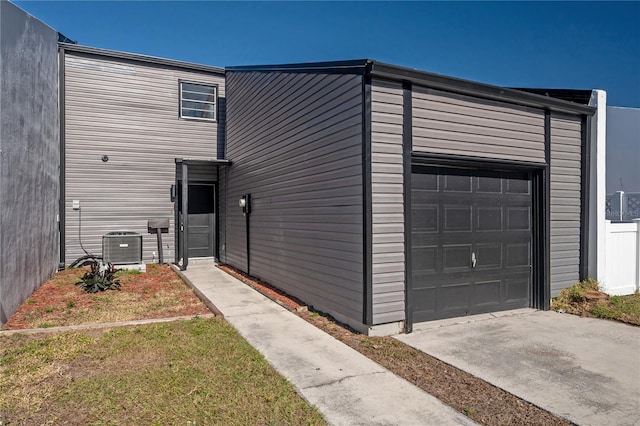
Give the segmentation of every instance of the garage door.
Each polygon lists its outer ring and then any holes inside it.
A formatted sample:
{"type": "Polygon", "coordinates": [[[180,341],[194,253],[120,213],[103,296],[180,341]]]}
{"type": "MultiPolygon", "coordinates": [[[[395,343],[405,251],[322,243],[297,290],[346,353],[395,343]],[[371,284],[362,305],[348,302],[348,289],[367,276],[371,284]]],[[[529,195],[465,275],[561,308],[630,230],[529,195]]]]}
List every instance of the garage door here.
{"type": "Polygon", "coordinates": [[[412,166],[412,215],[411,258],[412,276],[410,302],[413,322],[526,307],[530,307],[532,242],[532,210],[531,181],[528,173],[498,172],[419,166],[412,166]]]}

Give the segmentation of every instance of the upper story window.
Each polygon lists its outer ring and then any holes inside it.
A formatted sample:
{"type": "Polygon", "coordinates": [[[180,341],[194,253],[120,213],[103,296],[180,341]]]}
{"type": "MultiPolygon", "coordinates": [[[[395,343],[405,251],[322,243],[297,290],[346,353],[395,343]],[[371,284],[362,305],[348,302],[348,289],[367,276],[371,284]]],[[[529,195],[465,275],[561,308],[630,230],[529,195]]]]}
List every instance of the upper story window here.
{"type": "Polygon", "coordinates": [[[180,117],[183,118],[205,120],[212,121],[216,121],[217,86],[180,81],[180,117]]]}

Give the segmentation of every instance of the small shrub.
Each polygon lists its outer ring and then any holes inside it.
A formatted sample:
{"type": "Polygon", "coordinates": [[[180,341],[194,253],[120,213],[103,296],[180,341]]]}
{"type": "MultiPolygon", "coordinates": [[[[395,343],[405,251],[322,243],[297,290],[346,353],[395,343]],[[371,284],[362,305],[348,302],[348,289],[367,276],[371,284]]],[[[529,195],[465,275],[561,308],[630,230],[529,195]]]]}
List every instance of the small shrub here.
{"type": "Polygon", "coordinates": [[[101,270],[100,265],[97,261],[94,261],[90,264],[91,270],[85,273],[81,279],[82,280],[75,284],[79,286],[87,293],[96,293],[100,291],[113,290],[120,290],[120,281],[115,278],[115,273],[112,269],[110,263],[105,269],[101,270]]]}
{"type": "Polygon", "coordinates": [[[585,293],[588,291],[599,291],[600,287],[598,281],[592,278],[588,278],[588,279],[578,282],[571,287],[562,290],[558,299],[563,299],[566,303],[577,302],[582,302],[585,298],[585,293]]]}
{"type": "Polygon", "coordinates": [[[46,309],[45,307],[45,312],[50,313],[54,312],[55,309],[52,307],[47,307],[46,309]]]}
{"type": "Polygon", "coordinates": [[[586,280],[579,282],[580,286],[586,291],[600,291],[600,285],[598,281],[596,279],[592,278],[587,278],[586,280]]]}
{"type": "Polygon", "coordinates": [[[607,319],[618,319],[618,312],[605,304],[606,303],[599,302],[592,307],[589,311],[591,314],[598,318],[607,319]]]}
{"type": "Polygon", "coordinates": [[[69,309],[73,308],[75,306],[75,302],[73,301],[68,301],[66,305],[69,309]]]}

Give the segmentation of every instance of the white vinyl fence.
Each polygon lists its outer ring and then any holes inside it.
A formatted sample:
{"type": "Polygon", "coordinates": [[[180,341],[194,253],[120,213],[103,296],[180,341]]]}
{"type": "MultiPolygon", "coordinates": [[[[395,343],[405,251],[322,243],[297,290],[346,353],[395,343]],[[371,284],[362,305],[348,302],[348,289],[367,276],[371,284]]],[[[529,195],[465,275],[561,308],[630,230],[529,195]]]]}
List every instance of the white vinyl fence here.
{"type": "Polygon", "coordinates": [[[640,218],[627,223],[616,223],[606,220],[605,232],[606,234],[606,273],[605,278],[601,284],[605,292],[611,295],[621,295],[632,294],[640,289],[640,218]]]}
{"type": "Polygon", "coordinates": [[[640,193],[626,193],[623,191],[619,191],[614,194],[608,194],[605,199],[606,200],[605,209],[605,215],[607,220],[618,221],[628,221],[636,218],[640,218],[640,193]]]}

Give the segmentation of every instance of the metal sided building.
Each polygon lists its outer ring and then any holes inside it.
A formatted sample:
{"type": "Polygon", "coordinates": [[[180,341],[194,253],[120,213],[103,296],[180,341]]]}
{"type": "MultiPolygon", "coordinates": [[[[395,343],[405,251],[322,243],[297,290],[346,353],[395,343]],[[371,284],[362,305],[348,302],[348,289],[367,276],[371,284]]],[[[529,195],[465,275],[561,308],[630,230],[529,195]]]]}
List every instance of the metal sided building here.
{"type": "Polygon", "coordinates": [[[56,271],[58,262],[58,198],[59,194],[58,83],[57,32],[8,1],[0,1],[0,262],[0,327],[8,320],[24,300],[56,271]]]}
{"type": "Polygon", "coordinates": [[[101,255],[103,235],[115,231],[142,233],[143,261],[148,262],[159,259],[156,236],[149,233],[148,221],[159,218],[169,222],[162,240],[164,259],[182,259],[185,249],[191,257],[214,257],[217,253],[217,196],[220,191],[218,174],[225,162],[218,159],[224,145],[225,78],[224,69],[146,56],[66,44],[60,44],[61,128],[61,190],[60,205],[61,217],[60,262],[69,264],[87,252],[101,255]],[[183,209],[184,193],[193,195],[183,209]],[[183,218],[182,210],[191,212],[183,218]]]}
{"type": "Polygon", "coordinates": [[[593,108],[559,99],[432,74],[368,60],[342,62],[226,68],[227,102],[226,159],[233,163],[226,171],[224,242],[220,249],[220,260],[272,284],[361,331],[369,333],[391,333],[403,328],[410,332],[415,322],[525,307],[548,309],[551,297],[586,276],[588,189],[588,124],[593,108]]]}

